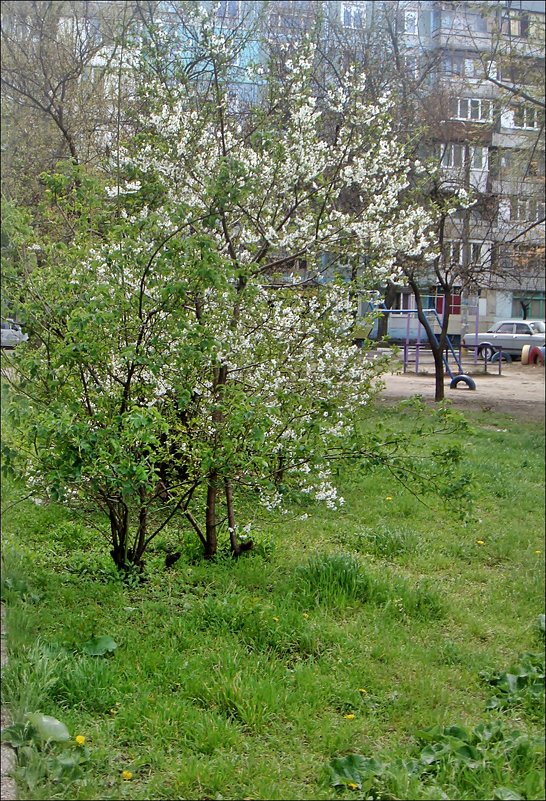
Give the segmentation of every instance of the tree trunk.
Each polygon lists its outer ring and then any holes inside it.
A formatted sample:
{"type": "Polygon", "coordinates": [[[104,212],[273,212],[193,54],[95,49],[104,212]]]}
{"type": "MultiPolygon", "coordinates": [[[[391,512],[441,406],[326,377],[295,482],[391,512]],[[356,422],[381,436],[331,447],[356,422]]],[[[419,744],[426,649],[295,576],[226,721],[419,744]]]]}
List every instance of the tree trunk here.
{"type": "MultiPolygon", "coordinates": [[[[394,303],[397,292],[396,285],[389,281],[385,292],[384,303],[386,309],[391,309],[394,303]]],[[[377,339],[379,340],[387,336],[388,332],[388,327],[389,315],[384,313],[378,319],[377,339]]]]}
{"type": "Polygon", "coordinates": [[[228,525],[230,538],[231,552],[234,557],[238,557],[242,551],[236,533],[236,525],[233,506],[233,498],[231,485],[227,477],[224,481],[225,494],[228,519],[228,525]]]}
{"type": "Polygon", "coordinates": [[[110,553],[118,570],[127,570],[128,560],[128,522],[129,520],[127,508],[120,508],[120,503],[117,510],[113,503],[109,508],[109,513],[112,543],[112,549],[110,553]]]}
{"type": "MultiPolygon", "coordinates": [[[[445,396],[444,385],[445,373],[444,375],[443,351],[447,326],[448,315],[445,316],[441,334],[438,340],[429,321],[426,316],[423,309],[421,291],[414,279],[410,278],[408,282],[415,296],[417,306],[418,318],[426,332],[427,338],[433,354],[435,369],[435,402],[443,401],[445,396]]],[[[451,302],[449,297],[446,302],[451,302]]]]}
{"type": "Polygon", "coordinates": [[[435,403],[444,400],[445,394],[445,388],[444,383],[445,377],[442,348],[438,347],[435,350],[433,347],[433,353],[435,368],[435,403]]]}
{"type": "Polygon", "coordinates": [[[217,484],[218,475],[216,470],[209,472],[207,494],[206,517],[206,535],[205,558],[210,559],[217,553],[217,535],[216,512],[217,484]]]}

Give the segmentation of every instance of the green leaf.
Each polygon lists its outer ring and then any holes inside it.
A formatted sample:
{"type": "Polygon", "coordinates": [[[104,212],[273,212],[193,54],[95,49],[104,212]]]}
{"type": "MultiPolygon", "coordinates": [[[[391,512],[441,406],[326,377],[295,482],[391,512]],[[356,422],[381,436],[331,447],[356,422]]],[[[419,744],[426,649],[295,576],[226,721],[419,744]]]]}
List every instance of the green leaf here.
{"type": "Polygon", "coordinates": [[[33,727],[41,739],[48,741],[62,742],[70,739],[70,735],[66,726],[61,722],[55,718],[38,712],[26,714],[26,718],[33,727]]]}
{"type": "Polygon", "coordinates": [[[493,798],[502,801],[524,801],[524,797],[520,795],[516,792],[510,788],[504,787],[499,787],[494,789],[493,794],[493,798]]]}
{"type": "Polygon", "coordinates": [[[355,784],[358,789],[362,789],[362,782],[365,777],[371,775],[381,775],[384,769],[384,765],[376,760],[362,757],[361,755],[354,754],[350,754],[345,757],[332,759],[329,765],[329,769],[331,778],[331,786],[346,786],[349,784],[355,784]]]}
{"type": "Polygon", "coordinates": [[[118,646],[116,642],[108,635],[93,638],[87,641],[82,647],[82,651],[88,655],[95,656],[102,656],[108,653],[110,653],[116,650],[118,646]]]}
{"type": "Polygon", "coordinates": [[[79,756],[72,754],[61,754],[48,761],[49,772],[58,779],[62,777],[74,779],[79,777],[82,772],[79,762],[79,756]]]}
{"type": "Polygon", "coordinates": [[[460,759],[468,763],[475,763],[479,760],[480,756],[478,750],[468,744],[464,744],[459,748],[455,751],[455,755],[460,759]]]}
{"type": "Polygon", "coordinates": [[[429,765],[439,760],[443,756],[451,752],[450,746],[442,742],[426,746],[421,752],[420,759],[423,764],[429,765]]]}
{"type": "Polygon", "coordinates": [[[426,741],[437,741],[442,738],[443,730],[439,726],[435,726],[428,729],[420,730],[416,731],[415,735],[418,739],[426,741]]]}
{"type": "Polygon", "coordinates": [[[444,734],[447,736],[453,737],[461,740],[465,742],[469,742],[469,734],[466,729],[455,725],[444,728],[444,734]]]}
{"type": "Polygon", "coordinates": [[[26,724],[14,724],[1,730],[1,742],[9,744],[15,748],[18,748],[24,744],[28,739],[28,729],[26,724]]]}

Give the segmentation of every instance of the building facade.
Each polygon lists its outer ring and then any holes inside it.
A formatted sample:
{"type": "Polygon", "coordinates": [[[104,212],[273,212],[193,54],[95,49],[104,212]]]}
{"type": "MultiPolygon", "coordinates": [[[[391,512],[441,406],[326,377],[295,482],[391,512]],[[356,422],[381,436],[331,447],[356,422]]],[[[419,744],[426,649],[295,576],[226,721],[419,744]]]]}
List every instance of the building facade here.
{"type": "MultiPolygon", "coordinates": [[[[344,51],[351,57],[362,58],[363,70],[381,69],[381,50],[383,46],[385,80],[394,80],[400,91],[420,97],[424,118],[415,120],[416,129],[422,122],[431,133],[424,145],[425,157],[438,159],[445,193],[461,187],[473,193],[473,207],[453,213],[442,230],[442,260],[456,272],[460,267],[461,287],[454,287],[450,308],[450,334],[459,335],[479,323],[481,328],[505,317],[545,318],[544,233],[544,46],[545,2],[526,0],[481,3],[435,0],[408,2],[353,0],[320,3],[303,0],[265,3],[233,0],[216,5],[219,20],[233,24],[255,23],[259,13],[261,32],[271,39],[287,40],[313,30],[319,16],[326,49],[334,52],[342,64],[344,51]]],[[[432,275],[422,286],[426,304],[440,315],[444,313],[444,298],[432,275]]],[[[416,308],[412,293],[401,285],[393,307],[410,312],[416,308]]],[[[408,325],[403,315],[396,315],[389,326],[399,339],[417,324],[408,325]]]]}

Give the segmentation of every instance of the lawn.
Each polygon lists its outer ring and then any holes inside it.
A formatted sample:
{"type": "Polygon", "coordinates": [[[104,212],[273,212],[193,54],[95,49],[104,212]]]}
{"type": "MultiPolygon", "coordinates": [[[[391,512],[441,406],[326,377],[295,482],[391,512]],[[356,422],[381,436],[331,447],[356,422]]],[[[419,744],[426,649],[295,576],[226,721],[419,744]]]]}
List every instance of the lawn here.
{"type": "MultiPolygon", "coordinates": [[[[3,695],[16,725],[35,711],[58,719],[69,729],[71,741],[46,745],[37,741],[20,747],[19,799],[319,799],[342,798],[421,799],[543,799],[544,640],[539,618],[544,611],[544,425],[475,413],[469,432],[461,433],[467,464],[474,477],[472,514],[461,516],[455,495],[449,508],[427,500],[427,507],[379,468],[367,474],[346,470],[339,479],[346,502],[341,513],[317,508],[303,521],[299,509],[290,517],[257,519],[254,549],[235,562],[226,557],[204,564],[190,530],[170,530],[156,540],[148,557],[146,583],[126,585],[115,575],[106,543],[90,525],[60,507],[35,505],[17,485],[4,480],[3,595],[7,608],[10,660],[3,677],[3,695]],[[90,639],[111,636],[118,648],[102,656],[88,654],[90,639]],[[165,552],[181,545],[182,558],[165,570],[165,552]]],[[[397,408],[374,413],[368,420],[405,424],[416,410],[397,408]]]]}

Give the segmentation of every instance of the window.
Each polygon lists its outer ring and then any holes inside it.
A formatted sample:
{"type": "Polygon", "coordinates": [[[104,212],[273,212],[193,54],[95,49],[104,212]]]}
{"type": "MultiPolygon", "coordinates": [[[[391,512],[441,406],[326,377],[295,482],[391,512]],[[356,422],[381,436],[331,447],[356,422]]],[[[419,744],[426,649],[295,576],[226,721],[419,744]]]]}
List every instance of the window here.
{"type": "Polygon", "coordinates": [[[463,76],[465,73],[465,59],[461,55],[450,53],[443,57],[442,68],[444,73],[448,75],[454,75],[463,76]]]}
{"type": "Polygon", "coordinates": [[[529,19],[527,15],[523,14],[517,14],[509,10],[503,17],[502,21],[501,30],[504,35],[509,37],[524,38],[528,38],[529,34],[529,19]]]}
{"type": "MultiPolygon", "coordinates": [[[[453,11],[443,11],[441,18],[441,27],[448,32],[487,33],[487,19],[479,14],[465,13],[464,7],[455,12],[453,11]]],[[[431,20],[432,30],[435,30],[439,25],[438,19],[434,19],[434,12],[431,20]]]]}
{"type": "Polygon", "coordinates": [[[443,245],[443,261],[445,265],[462,265],[465,263],[464,258],[465,250],[468,255],[468,264],[471,266],[483,266],[489,259],[491,246],[489,242],[469,240],[465,247],[462,241],[453,240],[446,240],[443,245]]]}
{"type": "Polygon", "coordinates": [[[517,323],[515,325],[515,334],[528,334],[532,333],[529,326],[530,325],[517,323]]]}
{"type": "Polygon", "coordinates": [[[408,10],[404,12],[404,33],[411,35],[417,35],[418,31],[418,18],[417,11],[413,10],[408,10]]]}
{"type": "Polygon", "coordinates": [[[230,18],[235,19],[238,17],[238,0],[219,0],[219,4],[217,10],[217,16],[222,19],[226,18],[230,18]]]}
{"type": "Polygon", "coordinates": [[[513,59],[505,61],[501,61],[499,67],[499,77],[502,82],[507,83],[526,85],[530,84],[534,82],[532,79],[533,75],[529,68],[529,64],[523,64],[517,62],[513,59]]]}
{"type": "Polygon", "coordinates": [[[445,11],[442,15],[442,28],[446,29],[449,31],[463,31],[467,30],[467,24],[464,14],[459,12],[445,11]]]}
{"type": "Polygon", "coordinates": [[[469,14],[467,17],[468,26],[469,30],[478,33],[487,33],[487,19],[480,14],[469,14]]]}
{"type": "MultiPolygon", "coordinates": [[[[448,169],[452,168],[456,169],[464,166],[466,161],[465,156],[465,145],[456,143],[449,143],[442,147],[441,162],[441,166],[448,169]]],[[[488,170],[488,148],[481,146],[471,146],[468,148],[470,169],[474,171],[484,171],[488,170]]]]}
{"type": "Polygon", "coordinates": [[[341,18],[343,26],[347,28],[358,29],[363,27],[364,19],[364,7],[361,3],[355,2],[341,2],[341,18]]]}
{"type": "Polygon", "coordinates": [[[513,333],[513,324],[509,323],[503,323],[502,325],[498,326],[498,327],[495,332],[496,333],[513,333]]]}
{"type": "Polygon", "coordinates": [[[477,171],[488,171],[488,148],[480,146],[472,146],[469,148],[470,156],[470,169],[477,171]]]}
{"type": "Polygon", "coordinates": [[[523,104],[519,104],[513,107],[513,124],[514,128],[531,129],[537,129],[542,126],[544,119],[544,115],[538,107],[523,104]]]}
{"type": "Polygon", "coordinates": [[[392,308],[398,310],[411,310],[415,308],[414,297],[411,293],[407,292],[398,292],[395,297],[392,308]]]}
{"type": "Polygon", "coordinates": [[[443,244],[442,252],[443,256],[443,261],[445,265],[462,264],[463,262],[463,251],[462,242],[458,241],[447,240],[443,244]]]}
{"type": "Polygon", "coordinates": [[[482,260],[482,244],[475,242],[469,242],[470,258],[470,263],[473,265],[480,265],[482,260]]]}
{"type": "Polygon", "coordinates": [[[450,115],[451,119],[469,120],[477,122],[488,122],[492,120],[493,106],[492,101],[479,98],[452,98],[450,102],[450,115]]]}
{"type": "MultiPolygon", "coordinates": [[[[461,314],[461,298],[460,289],[455,289],[451,295],[449,309],[450,314],[461,314]]],[[[436,310],[439,315],[444,314],[445,302],[445,295],[436,295],[436,310]]]]}
{"type": "Polygon", "coordinates": [[[533,222],[543,220],[545,215],[545,202],[536,198],[530,198],[512,197],[510,200],[510,221],[516,221],[533,222]]]}
{"type": "Polygon", "coordinates": [[[470,79],[479,78],[479,73],[478,69],[479,65],[475,58],[471,58],[461,53],[449,53],[444,55],[442,63],[442,70],[445,75],[452,76],[456,75],[470,79]]]}
{"type": "Polygon", "coordinates": [[[492,247],[491,242],[485,241],[475,241],[469,240],[468,244],[469,262],[470,266],[478,267],[482,267],[489,263],[491,258],[491,249],[492,247]]]}
{"type": "Polygon", "coordinates": [[[271,13],[269,19],[272,27],[282,29],[284,33],[290,32],[307,31],[311,29],[313,19],[302,3],[297,6],[288,6],[294,0],[285,0],[281,5],[282,13],[271,13]]]}
{"type": "Polygon", "coordinates": [[[450,143],[442,146],[441,165],[444,168],[461,168],[464,164],[464,145],[460,144],[450,143]]]}
{"type": "Polygon", "coordinates": [[[539,318],[544,318],[545,310],[545,293],[539,291],[535,292],[520,292],[514,295],[512,301],[512,317],[539,318]]]}

